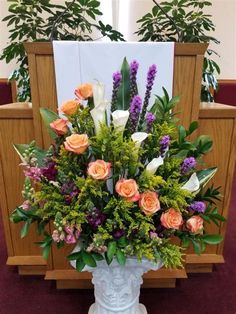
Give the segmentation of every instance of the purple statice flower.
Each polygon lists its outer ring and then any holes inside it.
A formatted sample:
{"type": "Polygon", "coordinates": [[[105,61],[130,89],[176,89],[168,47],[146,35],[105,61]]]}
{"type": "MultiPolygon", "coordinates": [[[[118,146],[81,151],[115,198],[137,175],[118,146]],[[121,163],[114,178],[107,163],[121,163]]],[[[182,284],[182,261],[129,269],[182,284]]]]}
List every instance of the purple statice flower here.
{"type": "Polygon", "coordinates": [[[133,60],[130,64],[130,93],[131,101],[132,101],[134,96],[137,95],[138,91],[137,90],[137,74],[139,66],[139,63],[135,60],[133,60]]]}
{"type": "Polygon", "coordinates": [[[145,119],[146,121],[147,128],[147,132],[150,132],[154,122],[156,120],[156,116],[154,114],[150,112],[149,111],[146,115],[145,119]]]}
{"type": "Polygon", "coordinates": [[[146,90],[144,101],[144,102],[140,119],[139,124],[139,130],[143,129],[142,128],[143,122],[144,124],[144,120],[146,113],[147,107],[148,107],[152,89],[156,75],[157,71],[157,67],[154,63],[151,67],[150,65],[147,75],[147,79],[146,90]]]}
{"type": "Polygon", "coordinates": [[[106,218],[105,214],[101,212],[102,211],[96,208],[94,208],[91,213],[90,212],[87,216],[87,220],[88,222],[91,226],[93,230],[96,230],[99,225],[102,225],[106,218]]]}
{"type": "Polygon", "coordinates": [[[24,171],[25,176],[30,178],[35,181],[41,181],[42,173],[42,169],[38,167],[27,167],[24,171]]]}
{"type": "Polygon", "coordinates": [[[166,154],[165,153],[167,150],[170,144],[170,136],[168,135],[164,135],[161,139],[159,143],[160,143],[160,153],[162,157],[166,154]]]}
{"type": "Polygon", "coordinates": [[[111,106],[111,110],[112,112],[115,111],[116,108],[115,107],[117,100],[119,88],[122,80],[122,76],[121,72],[117,71],[118,72],[113,73],[113,88],[112,95],[111,106]]]}
{"type": "Polygon", "coordinates": [[[51,161],[50,160],[44,168],[42,168],[42,175],[48,179],[50,181],[55,181],[57,175],[57,171],[55,162],[51,161]]]}
{"type": "Polygon", "coordinates": [[[132,102],[131,101],[130,112],[130,129],[131,133],[134,133],[136,131],[137,123],[138,125],[139,115],[141,111],[142,105],[142,101],[141,97],[137,95],[138,96],[134,96],[132,102]]]}
{"type": "Polygon", "coordinates": [[[122,235],[123,237],[125,233],[124,230],[120,229],[115,229],[113,232],[113,237],[116,239],[118,239],[122,237],[122,235]]]}
{"type": "Polygon", "coordinates": [[[181,173],[184,174],[188,173],[191,169],[195,168],[197,164],[196,159],[193,157],[187,157],[189,158],[185,158],[181,166],[181,173]]]}
{"type": "Polygon", "coordinates": [[[206,204],[204,202],[200,201],[195,201],[189,206],[189,210],[190,209],[196,212],[200,213],[204,213],[206,209],[206,204]]]}

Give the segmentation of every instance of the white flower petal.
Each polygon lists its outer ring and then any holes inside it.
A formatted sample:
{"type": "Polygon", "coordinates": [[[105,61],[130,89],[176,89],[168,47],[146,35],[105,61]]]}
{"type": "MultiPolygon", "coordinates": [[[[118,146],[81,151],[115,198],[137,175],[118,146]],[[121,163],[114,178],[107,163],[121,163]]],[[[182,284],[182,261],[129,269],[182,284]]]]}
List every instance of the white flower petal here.
{"type": "Polygon", "coordinates": [[[196,173],[193,173],[189,179],[181,188],[182,189],[186,190],[190,192],[194,192],[198,190],[200,186],[200,183],[196,173]]]}
{"type": "Polygon", "coordinates": [[[133,133],[131,136],[131,139],[135,142],[136,146],[137,147],[139,148],[140,147],[142,142],[148,137],[148,134],[144,132],[135,132],[137,133],[133,133]]]}
{"type": "Polygon", "coordinates": [[[103,83],[99,82],[97,82],[97,83],[93,85],[93,95],[94,105],[96,109],[98,109],[105,110],[107,106],[108,102],[105,99],[105,85],[103,83]]]}
{"type": "Polygon", "coordinates": [[[94,108],[94,109],[91,110],[90,113],[93,119],[95,127],[95,132],[97,135],[100,131],[100,127],[101,129],[100,125],[101,123],[105,123],[105,110],[102,110],[94,108]]]}
{"type": "Polygon", "coordinates": [[[157,170],[160,166],[164,164],[164,160],[160,155],[158,158],[154,158],[146,167],[146,171],[149,173],[154,175],[157,170]]]}
{"type": "Polygon", "coordinates": [[[113,124],[115,128],[119,131],[123,132],[124,130],[129,117],[129,111],[127,110],[117,110],[112,113],[113,124]]]}

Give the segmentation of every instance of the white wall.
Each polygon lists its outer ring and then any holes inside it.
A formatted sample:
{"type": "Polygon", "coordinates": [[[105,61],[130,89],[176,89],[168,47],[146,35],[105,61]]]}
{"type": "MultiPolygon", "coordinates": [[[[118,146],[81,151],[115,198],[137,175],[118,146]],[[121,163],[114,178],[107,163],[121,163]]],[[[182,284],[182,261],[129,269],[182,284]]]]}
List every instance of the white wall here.
{"type": "MultiPolygon", "coordinates": [[[[229,79],[236,79],[236,4],[236,0],[212,0],[213,6],[209,9],[209,13],[213,15],[213,20],[216,26],[216,32],[212,35],[221,41],[221,45],[212,45],[211,47],[217,51],[220,55],[220,58],[214,58],[221,67],[221,73],[220,78],[229,79]]],[[[106,8],[106,14],[109,24],[111,19],[108,11],[111,6],[109,3],[113,1],[113,8],[122,13],[118,17],[116,13],[113,16],[114,24],[118,26],[119,30],[124,33],[127,39],[132,40],[136,40],[136,36],[132,33],[137,29],[136,26],[135,21],[150,10],[153,5],[151,0],[120,0],[103,0],[103,9],[106,8]]],[[[7,44],[8,33],[6,23],[0,22],[0,52],[7,44]]],[[[15,66],[14,62],[7,66],[4,61],[0,61],[0,77],[7,77],[15,66]]],[[[0,0],[0,20],[8,14],[7,9],[8,5],[7,0],[0,0]]],[[[57,0],[56,3],[61,3],[64,1],[57,0]]]]}

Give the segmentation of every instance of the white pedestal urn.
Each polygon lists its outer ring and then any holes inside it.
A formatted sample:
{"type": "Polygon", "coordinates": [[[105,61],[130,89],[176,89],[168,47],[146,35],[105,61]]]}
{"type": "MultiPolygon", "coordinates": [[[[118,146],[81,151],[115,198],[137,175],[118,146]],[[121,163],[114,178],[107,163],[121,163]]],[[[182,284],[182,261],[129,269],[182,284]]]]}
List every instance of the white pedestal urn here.
{"type": "MultiPolygon", "coordinates": [[[[139,303],[140,287],[143,282],[142,275],[149,270],[156,270],[162,267],[162,262],[153,263],[145,259],[142,260],[142,262],[138,262],[136,258],[127,258],[125,266],[119,265],[115,259],[110,265],[107,265],[106,261],[101,261],[97,262],[97,267],[94,268],[86,266],[83,271],[91,272],[93,276],[92,281],[94,285],[95,303],[90,308],[88,314],[148,314],[145,306],[139,303]]],[[[71,265],[75,268],[75,261],[71,261],[71,265]]]]}

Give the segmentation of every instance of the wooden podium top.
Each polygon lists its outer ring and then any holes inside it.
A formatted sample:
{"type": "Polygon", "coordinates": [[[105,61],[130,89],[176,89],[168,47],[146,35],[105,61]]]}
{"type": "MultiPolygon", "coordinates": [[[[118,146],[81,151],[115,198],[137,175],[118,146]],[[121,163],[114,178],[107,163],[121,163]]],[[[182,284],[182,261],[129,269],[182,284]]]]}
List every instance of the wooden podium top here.
{"type": "MultiPolygon", "coordinates": [[[[186,55],[184,56],[191,55],[203,55],[205,52],[209,44],[207,43],[175,43],[175,54],[176,56],[181,55],[186,55]]],[[[24,46],[28,54],[30,54],[52,55],[53,51],[52,42],[27,42],[29,43],[24,43],[24,46]]]]}

